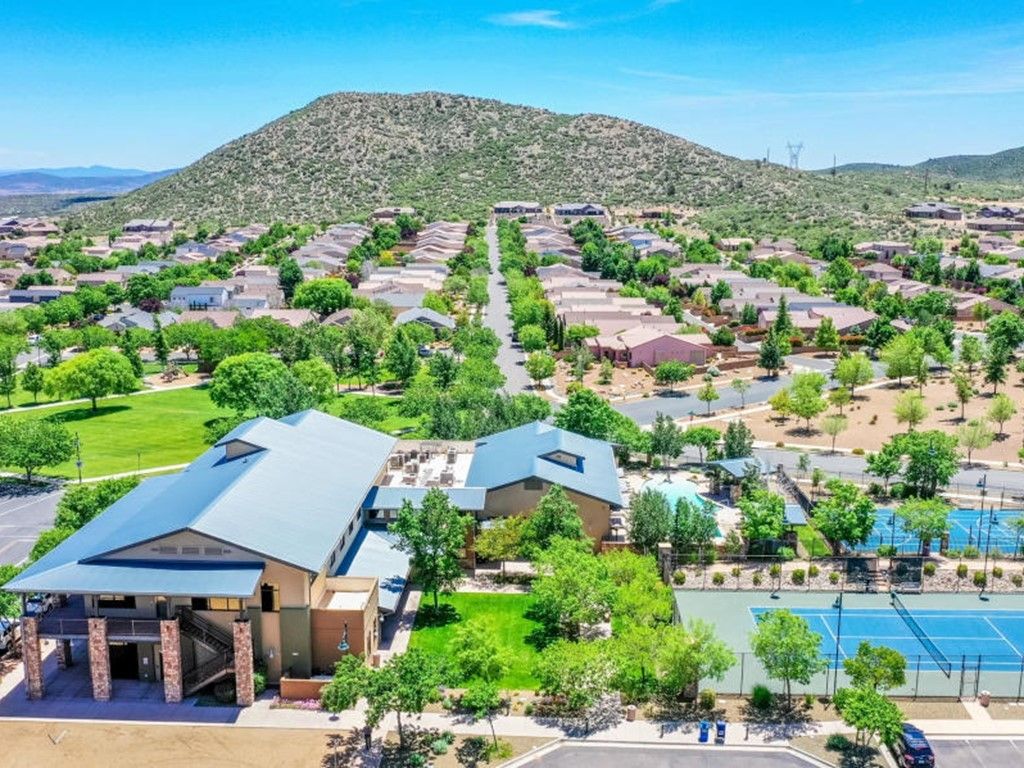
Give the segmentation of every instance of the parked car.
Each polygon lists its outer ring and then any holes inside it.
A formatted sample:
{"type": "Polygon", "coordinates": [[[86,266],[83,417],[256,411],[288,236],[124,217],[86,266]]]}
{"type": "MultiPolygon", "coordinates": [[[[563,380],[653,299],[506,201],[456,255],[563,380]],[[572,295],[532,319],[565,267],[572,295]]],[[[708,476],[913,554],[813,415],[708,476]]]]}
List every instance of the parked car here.
{"type": "Polygon", "coordinates": [[[899,764],[908,768],[919,766],[931,767],[935,765],[935,755],[923,732],[916,727],[908,723],[904,723],[901,735],[897,739],[893,747],[893,751],[899,764]]]}
{"type": "Polygon", "coordinates": [[[38,593],[30,596],[26,602],[26,615],[41,616],[47,613],[53,606],[53,596],[49,594],[42,594],[38,593]]]}
{"type": "Polygon", "coordinates": [[[418,353],[420,357],[429,357],[433,355],[434,351],[428,346],[424,345],[420,345],[418,349],[418,353]]]}
{"type": "Polygon", "coordinates": [[[20,623],[17,619],[13,618],[0,617],[0,655],[4,655],[10,651],[20,635],[20,623]]]}

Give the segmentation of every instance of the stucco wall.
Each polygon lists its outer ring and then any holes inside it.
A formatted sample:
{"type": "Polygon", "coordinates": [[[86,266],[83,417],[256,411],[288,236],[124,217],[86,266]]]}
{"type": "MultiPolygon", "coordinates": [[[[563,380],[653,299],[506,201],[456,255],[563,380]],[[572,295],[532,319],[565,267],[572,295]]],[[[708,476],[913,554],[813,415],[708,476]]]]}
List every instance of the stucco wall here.
{"type": "MultiPolygon", "coordinates": [[[[528,490],[523,482],[487,492],[485,510],[480,513],[481,518],[505,517],[532,513],[539,501],[550,488],[550,484],[541,481],[539,490],[528,490]]],[[[566,494],[577,506],[584,524],[584,531],[598,543],[609,531],[609,522],[610,506],[606,503],[580,494],[566,488],[566,494]]]]}

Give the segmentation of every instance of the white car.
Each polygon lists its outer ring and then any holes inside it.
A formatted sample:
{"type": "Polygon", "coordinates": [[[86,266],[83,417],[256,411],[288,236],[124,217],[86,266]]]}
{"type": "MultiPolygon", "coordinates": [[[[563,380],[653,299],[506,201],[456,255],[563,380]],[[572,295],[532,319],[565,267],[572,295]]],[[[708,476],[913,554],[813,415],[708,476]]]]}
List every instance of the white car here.
{"type": "Polygon", "coordinates": [[[8,653],[12,648],[20,635],[20,624],[18,620],[13,618],[0,618],[0,655],[8,653]]]}
{"type": "Polygon", "coordinates": [[[52,595],[36,593],[30,596],[26,603],[26,615],[42,616],[52,609],[54,603],[52,595]]]}

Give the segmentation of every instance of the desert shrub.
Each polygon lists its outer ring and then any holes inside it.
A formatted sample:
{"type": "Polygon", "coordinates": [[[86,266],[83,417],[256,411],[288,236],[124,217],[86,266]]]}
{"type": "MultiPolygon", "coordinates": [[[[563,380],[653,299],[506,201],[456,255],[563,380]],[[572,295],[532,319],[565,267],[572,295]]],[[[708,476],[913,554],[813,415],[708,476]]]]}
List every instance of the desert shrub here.
{"type": "Polygon", "coordinates": [[[923,571],[924,575],[930,577],[935,575],[937,568],[935,563],[928,562],[923,565],[923,571]]]}
{"type": "Polygon", "coordinates": [[[795,559],[796,555],[795,551],[789,547],[780,547],[778,551],[778,555],[782,561],[788,562],[795,559]]]}
{"type": "Polygon", "coordinates": [[[1001,579],[1004,574],[1003,568],[999,566],[993,566],[991,572],[992,577],[995,579],[1001,579]]]}
{"type": "Polygon", "coordinates": [[[882,544],[877,549],[877,554],[881,557],[893,557],[896,553],[896,547],[892,545],[888,544],[882,544]]]}
{"type": "Polygon", "coordinates": [[[686,580],[686,574],[683,570],[678,570],[673,573],[672,579],[673,583],[677,585],[681,585],[685,584],[686,580]]]}
{"type": "Polygon", "coordinates": [[[716,693],[714,690],[705,688],[699,692],[699,705],[702,709],[707,710],[714,709],[716,702],[716,693]]]}
{"type": "Polygon", "coordinates": [[[776,448],[785,448],[785,444],[784,441],[777,441],[775,445],[776,448]]]}
{"type": "Polygon", "coordinates": [[[974,558],[978,558],[980,555],[980,551],[978,547],[973,545],[966,545],[963,550],[963,557],[969,559],[974,558]]]}
{"type": "Polygon", "coordinates": [[[839,583],[841,577],[838,571],[832,571],[829,575],[829,582],[834,585],[839,583]]]}
{"type": "Polygon", "coordinates": [[[973,575],[973,583],[975,587],[982,588],[986,587],[987,581],[987,577],[985,573],[980,571],[976,571],[973,575]]]}
{"type": "Polygon", "coordinates": [[[524,715],[528,716],[532,716],[535,708],[533,702],[527,702],[524,707],[524,715]]]}
{"type": "Polygon", "coordinates": [[[853,745],[849,738],[841,734],[830,734],[826,741],[826,749],[832,751],[845,752],[850,749],[853,745]]]}
{"type": "Polygon", "coordinates": [[[769,566],[769,574],[773,577],[778,577],[781,572],[781,566],[776,563],[769,566]]]}
{"type": "Polygon", "coordinates": [[[957,565],[956,572],[957,576],[962,579],[967,577],[968,571],[968,566],[962,563],[957,565]]]}
{"type": "Polygon", "coordinates": [[[862,456],[865,454],[865,450],[861,447],[857,447],[851,450],[852,455],[862,456]]]}
{"type": "Polygon", "coordinates": [[[762,685],[755,685],[752,691],[751,701],[754,707],[760,710],[766,710],[771,707],[772,701],[772,694],[766,686],[762,685]]]}
{"type": "Polygon", "coordinates": [[[1024,586],[1024,575],[1015,573],[1011,576],[1011,580],[1015,587],[1020,587],[1024,586]]]}
{"type": "Polygon", "coordinates": [[[804,708],[808,710],[814,707],[815,700],[815,696],[809,692],[804,695],[804,708]]]}
{"type": "Polygon", "coordinates": [[[423,754],[415,753],[410,755],[406,758],[405,765],[409,768],[424,768],[427,764],[427,759],[423,754]]]}
{"type": "Polygon", "coordinates": [[[763,580],[762,576],[760,572],[755,572],[752,576],[752,584],[755,586],[760,586],[763,580]]]}
{"type": "Polygon", "coordinates": [[[741,574],[742,570],[741,570],[740,566],[733,566],[731,569],[731,575],[735,578],[739,578],[741,574]]]}
{"type": "Polygon", "coordinates": [[[253,676],[254,693],[257,697],[266,690],[267,684],[266,673],[262,671],[254,671],[253,676]]]}
{"type": "Polygon", "coordinates": [[[430,750],[435,755],[443,755],[447,753],[449,745],[448,742],[440,738],[430,742],[430,750]]]}
{"type": "Polygon", "coordinates": [[[444,730],[441,735],[440,738],[450,745],[453,744],[456,738],[455,733],[449,730],[444,730]]]}
{"type": "Polygon", "coordinates": [[[946,552],[946,557],[952,559],[958,559],[961,555],[961,551],[958,549],[948,549],[946,552]]]}
{"type": "Polygon", "coordinates": [[[712,576],[712,583],[716,586],[723,586],[725,579],[725,575],[720,572],[715,572],[712,576]]]}
{"type": "Polygon", "coordinates": [[[808,569],[808,574],[809,578],[816,578],[820,574],[820,570],[817,565],[811,564],[808,569]]]}
{"type": "Polygon", "coordinates": [[[805,572],[803,568],[799,568],[794,570],[791,574],[791,580],[793,584],[798,585],[803,585],[805,582],[805,572]]]}

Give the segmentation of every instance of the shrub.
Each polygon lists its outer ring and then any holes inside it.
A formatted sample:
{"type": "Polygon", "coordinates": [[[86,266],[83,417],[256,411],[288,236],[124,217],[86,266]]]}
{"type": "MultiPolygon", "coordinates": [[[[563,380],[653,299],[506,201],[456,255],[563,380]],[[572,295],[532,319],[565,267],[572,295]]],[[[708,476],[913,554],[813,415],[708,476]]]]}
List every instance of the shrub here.
{"type": "Polygon", "coordinates": [[[716,586],[723,586],[725,579],[725,575],[720,572],[715,572],[712,576],[712,583],[716,586]]]}
{"type": "Polygon", "coordinates": [[[732,576],[735,578],[739,578],[741,574],[742,570],[741,570],[740,566],[733,566],[730,571],[732,576]]]}
{"type": "Polygon", "coordinates": [[[443,755],[447,753],[449,745],[449,743],[443,739],[439,738],[430,743],[430,750],[435,755],[443,755]]]}
{"type": "Polygon", "coordinates": [[[1015,587],[1020,587],[1024,586],[1024,575],[1015,573],[1011,576],[1011,580],[1015,587]]]}
{"type": "Polygon", "coordinates": [[[768,710],[771,706],[773,697],[769,689],[763,685],[756,685],[753,689],[751,699],[753,706],[760,710],[768,710]]]}
{"type": "Polygon", "coordinates": [[[937,568],[935,563],[929,562],[923,565],[923,571],[924,575],[930,577],[935,575],[937,568]]]}
{"type": "Polygon", "coordinates": [[[795,559],[796,555],[795,551],[789,547],[780,547],[778,554],[781,560],[788,562],[795,559]]]}
{"type": "Polygon", "coordinates": [[[973,583],[975,587],[982,588],[986,586],[987,581],[987,577],[985,573],[978,571],[973,574],[973,583]]]}
{"type": "Polygon", "coordinates": [[[888,544],[884,544],[877,547],[877,552],[878,556],[883,557],[891,557],[896,554],[896,550],[895,546],[888,544]]]}
{"type": "Polygon", "coordinates": [[[1001,579],[1004,574],[1003,567],[993,565],[991,572],[992,578],[997,579],[1001,579]]]}
{"type": "Polygon", "coordinates": [[[654,456],[651,463],[653,469],[658,469],[662,466],[662,461],[660,457],[654,456]]]}
{"type": "Polygon", "coordinates": [[[957,576],[962,579],[967,577],[968,571],[968,566],[962,563],[957,565],[956,572],[957,576]]]}
{"type": "Polygon", "coordinates": [[[805,572],[803,568],[799,568],[794,570],[791,574],[791,580],[793,584],[797,585],[801,585],[805,583],[805,572]]]}
{"type": "Polygon", "coordinates": [[[507,741],[499,739],[497,744],[485,740],[485,745],[482,753],[485,761],[489,762],[492,760],[505,760],[511,757],[513,753],[513,746],[507,741]]]}
{"type": "Polygon", "coordinates": [[[884,486],[880,483],[875,482],[871,482],[868,486],[868,494],[873,497],[878,498],[883,496],[885,491],[884,486]]]}
{"type": "Polygon", "coordinates": [[[255,671],[253,675],[254,695],[257,697],[266,690],[267,684],[266,673],[261,671],[255,671]]]}
{"type": "Polygon", "coordinates": [[[840,576],[839,572],[835,571],[831,571],[829,575],[829,582],[834,585],[839,583],[841,577],[840,576]]]}
{"type": "Polygon", "coordinates": [[[215,699],[222,704],[232,704],[236,702],[235,686],[233,681],[226,680],[218,683],[214,686],[213,693],[215,699]]]}
{"type": "Polygon", "coordinates": [[[672,579],[674,584],[679,585],[685,584],[686,580],[686,574],[683,570],[678,570],[673,573],[672,579]]]}
{"type": "Polygon", "coordinates": [[[535,708],[533,702],[527,702],[524,707],[524,715],[528,716],[532,716],[535,708]]]}
{"type": "Polygon", "coordinates": [[[852,742],[845,735],[839,734],[831,734],[826,741],[826,749],[832,751],[845,752],[853,746],[852,742]]]}
{"type": "Polygon", "coordinates": [[[781,566],[776,563],[769,566],[769,572],[770,576],[774,577],[778,577],[781,573],[781,566]]]}
{"type": "Polygon", "coordinates": [[[804,695],[804,708],[808,710],[814,707],[815,700],[815,696],[809,692],[804,695]]]}
{"type": "Polygon", "coordinates": [[[456,738],[455,733],[449,730],[444,730],[441,735],[440,738],[450,745],[453,744],[456,738]]]}
{"type": "Polygon", "coordinates": [[[427,759],[423,754],[417,753],[413,753],[406,758],[405,765],[409,768],[424,768],[427,764],[427,759]]]}
{"type": "Polygon", "coordinates": [[[958,549],[948,549],[946,552],[946,557],[952,559],[958,559],[961,555],[961,551],[958,549]]]}
{"type": "Polygon", "coordinates": [[[752,576],[752,584],[755,586],[760,586],[762,582],[762,576],[760,572],[755,572],[752,576]]]}
{"type": "Polygon", "coordinates": [[[978,558],[980,555],[980,551],[978,547],[973,545],[966,545],[963,550],[963,557],[969,559],[974,558],[978,558]]]}
{"type": "Polygon", "coordinates": [[[700,691],[699,696],[699,706],[705,710],[710,710],[714,709],[716,702],[716,691],[707,688],[700,691]]]}
{"type": "Polygon", "coordinates": [[[815,578],[820,575],[820,570],[817,565],[811,564],[808,569],[808,574],[809,578],[815,578]]]}
{"type": "Polygon", "coordinates": [[[857,447],[857,448],[852,449],[851,453],[858,456],[862,456],[865,454],[865,450],[861,447],[857,447]]]}
{"type": "Polygon", "coordinates": [[[777,441],[775,445],[776,448],[785,448],[785,444],[784,441],[777,441]]]}

